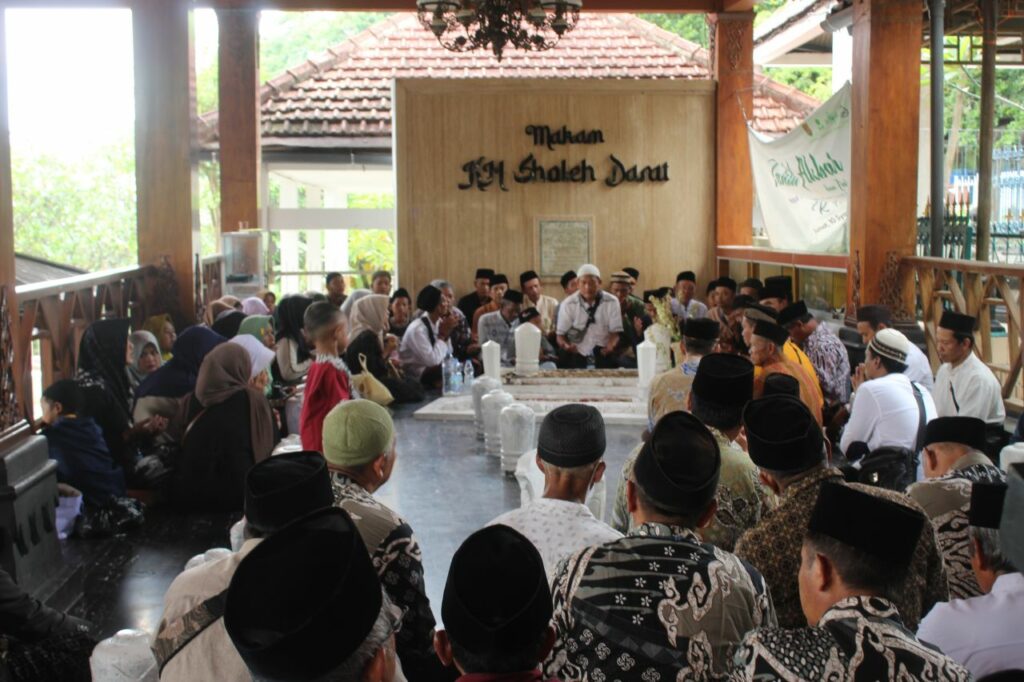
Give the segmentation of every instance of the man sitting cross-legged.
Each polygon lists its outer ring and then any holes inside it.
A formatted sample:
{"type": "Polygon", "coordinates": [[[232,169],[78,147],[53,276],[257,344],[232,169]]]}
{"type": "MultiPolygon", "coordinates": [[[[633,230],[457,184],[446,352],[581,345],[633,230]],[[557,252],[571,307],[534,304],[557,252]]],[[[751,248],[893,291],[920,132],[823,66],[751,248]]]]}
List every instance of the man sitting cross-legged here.
{"type": "Polygon", "coordinates": [[[499,525],[477,531],[464,542],[453,557],[442,600],[442,617],[446,628],[435,635],[435,649],[442,664],[458,668],[461,682],[539,682],[544,679],[539,666],[552,647],[554,635],[550,626],[552,607],[550,592],[541,557],[528,539],[513,529],[499,525]]]}
{"type": "Polygon", "coordinates": [[[571,404],[558,407],[546,415],[540,428],[536,461],[545,478],[543,497],[494,519],[489,525],[501,524],[515,529],[527,537],[541,553],[549,583],[553,577],[560,561],[574,552],[584,548],[618,539],[621,534],[595,517],[585,503],[589,490],[602,479],[605,471],[604,455],[606,444],[605,427],[600,412],[592,406],[571,404]]]}
{"type": "MultiPolygon", "coordinates": [[[[828,464],[822,430],[802,402],[789,395],[774,395],[749,402],[744,410],[743,419],[751,459],[760,468],[762,482],[779,496],[778,506],[764,515],[757,525],[742,536],[736,546],[736,554],[760,570],[768,581],[781,627],[799,627],[805,624],[801,609],[797,580],[803,537],[813,505],[823,485],[843,481],[843,473],[828,464]]],[[[905,624],[913,630],[934,604],[948,598],[947,578],[934,533],[929,526],[918,542],[908,571],[895,600],[905,624]]],[[[884,489],[851,484],[868,493],[923,512],[920,506],[904,494],[884,489]]],[[[862,524],[861,520],[851,515],[850,524],[862,524]]]]}
{"type": "Polygon", "coordinates": [[[969,669],[976,678],[1009,669],[1024,670],[1024,576],[1005,552],[1000,536],[1000,528],[1007,486],[1001,483],[975,483],[972,487],[968,518],[970,525],[971,563],[983,595],[967,599],[954,599],[947,603],[938,604],[923,620],[918,631],[918,638],[934,645],[969,669]]]}
{"type": "Polygon", "coordinates": [[[629,510],[637,527],[627,537],[575,553],[562,565],[553,587],[556,646],[545,662],[545,673],[563,680],[659,680],[708,679],[724,671],[729,651],[751,629],[776,622],[767,586],[759,573],[735,556],[701,540],[697,532],[715,516],[721,457],[716,439],[693,415],[677,411],[662,418],[637,458],[627,492],[629,510]]]}
{"type": "Polygon", "coordinates": [[[942,680],[950,682],[971,680],[971,673],[936,649],[919,641],[903,622],[895,602],[922,532],[931,532],[925,517],[919,512],[846,485],[830,483],[823,485],[804,532],[799,571],[800,600],[807,629],[764,628],[748,634],[737,650],[729,680],[942,680]]]}

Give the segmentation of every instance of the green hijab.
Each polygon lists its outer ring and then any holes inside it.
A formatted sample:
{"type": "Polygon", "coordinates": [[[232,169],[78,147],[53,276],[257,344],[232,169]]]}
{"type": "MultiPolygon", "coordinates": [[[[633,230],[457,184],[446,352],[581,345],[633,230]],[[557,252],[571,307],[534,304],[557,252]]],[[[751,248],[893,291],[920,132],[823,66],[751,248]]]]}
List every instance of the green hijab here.
{"type": "Polygon", "coordinates": [[[265,334],[274,335],[274,328],[273,317],[266,315],[252,315],[246,317],[242,322],[238,330],[238,335],[249,335],[254,337],[263,342],[265,334]]]}

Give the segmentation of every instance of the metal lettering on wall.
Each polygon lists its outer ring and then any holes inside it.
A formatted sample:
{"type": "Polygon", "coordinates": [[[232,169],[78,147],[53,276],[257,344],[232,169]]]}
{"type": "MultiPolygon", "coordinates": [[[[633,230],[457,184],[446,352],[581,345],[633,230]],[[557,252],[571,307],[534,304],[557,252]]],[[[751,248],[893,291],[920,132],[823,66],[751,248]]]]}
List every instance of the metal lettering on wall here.
{"type": "MultiPolygon", "coordinates": [[[[570,183],[584,184],[598,182],[599,169],[585,158],[577,161],[563,159],[554,164],[544,164],[531,152],[510,173],[505,160],[490,159],[483,156],[466,162],[461,168],[466,177],[458,186],[460,190],[476,189],[484,192],[493,187],[507,192],[509,180],[517,184],[570,183]]],[[[603,183],[611,189],[625,185],[651,183],[664,183],[669,181],[669,162],[647,166],[621,159],[610,153],[601,175],[603,183]]],[[[524,129],[534,146],[554,151],[560,146],[581,145],[599,145],[605,143],[603,131],[599,130],[572,131],[566,125],[556,129],[548,126],[530,125],[524,129]]]]}

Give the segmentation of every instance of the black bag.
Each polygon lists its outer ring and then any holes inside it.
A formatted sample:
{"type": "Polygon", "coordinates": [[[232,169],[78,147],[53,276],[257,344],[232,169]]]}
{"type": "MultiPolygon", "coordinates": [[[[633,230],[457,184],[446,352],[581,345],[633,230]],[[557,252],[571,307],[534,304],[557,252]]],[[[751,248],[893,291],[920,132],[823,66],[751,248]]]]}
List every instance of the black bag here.
{"type": "Polygon", "coordinates": [[[918,455],[907,448],[889,447],[882,447],[873,451],[861,460],[860,467],[847,466],[842,468],[846,480],[902,492],[916,480],[918,461],[918,455]]]}

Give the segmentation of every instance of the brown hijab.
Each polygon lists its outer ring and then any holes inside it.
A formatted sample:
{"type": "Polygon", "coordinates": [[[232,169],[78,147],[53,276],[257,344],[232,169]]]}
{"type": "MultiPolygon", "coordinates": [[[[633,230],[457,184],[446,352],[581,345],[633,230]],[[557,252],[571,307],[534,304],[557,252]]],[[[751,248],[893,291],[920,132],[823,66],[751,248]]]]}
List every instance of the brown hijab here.
{"type": "Polygon", "coordinates": [[[222,344],[209,353],[204,359],[199,372],[195,390],[195,397],[204,408],[209,408],[222,403],[240,391],[249,392],[250,422],[253,454],[257,463],[271,456],[274,445],[274,434],[272,413],[263,393],[249,385],[252,363],[246,350],[237,344],[222,344]]]}
{"type": "Polygon", "coordinates": [[[371,330],[376,336],[381,337],[389,322],[389,298],[384,295],[371,294],[358,299],[353,306],[349,318],[349,339],[355,339],[362,331],[371,330]]]}

